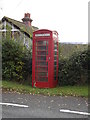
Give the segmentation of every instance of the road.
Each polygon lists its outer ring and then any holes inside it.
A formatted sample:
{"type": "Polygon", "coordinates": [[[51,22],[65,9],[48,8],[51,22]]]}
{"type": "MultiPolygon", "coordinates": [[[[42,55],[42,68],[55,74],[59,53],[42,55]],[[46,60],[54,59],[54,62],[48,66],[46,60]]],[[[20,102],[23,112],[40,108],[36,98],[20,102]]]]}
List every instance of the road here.
{"type": "Polygon", "coordinates": [[[77,97],[67,96],[61,97],[63,96],[49,96],[39,95],[23,94],[12,92],[3,92],[2,94],[2,98],[3,106],[1,102],[2,108],[2,117],[5,118],[87,118],[88,116],[88,100],[85,98],[77,97]]]}

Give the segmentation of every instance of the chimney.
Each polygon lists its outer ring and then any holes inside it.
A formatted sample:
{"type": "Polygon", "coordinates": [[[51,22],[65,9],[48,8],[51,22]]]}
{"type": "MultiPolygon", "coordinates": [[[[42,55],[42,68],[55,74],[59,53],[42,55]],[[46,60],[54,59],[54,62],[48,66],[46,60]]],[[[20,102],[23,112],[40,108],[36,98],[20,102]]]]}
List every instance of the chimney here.
{"type": "Polygon", "coordinates": [[[23,23],[30,27],[31,26],[31,22],[34,21],[30,18],[30,14],[29,13],[25,13],[24,16],[23,20],[22,18],[23,23]]]}

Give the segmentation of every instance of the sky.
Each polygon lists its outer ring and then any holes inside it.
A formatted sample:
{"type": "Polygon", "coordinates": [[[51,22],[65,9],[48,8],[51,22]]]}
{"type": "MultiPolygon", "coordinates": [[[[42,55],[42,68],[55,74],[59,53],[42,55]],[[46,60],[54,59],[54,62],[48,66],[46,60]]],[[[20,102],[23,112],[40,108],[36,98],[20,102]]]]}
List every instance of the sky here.
{"type": "Polygon", "coordinates": [[[55,30],[58,32],[59,36],[59,41],[62,42],[66,42],[83,43],[87,43],[88,41],[88,0],[0,0],[0,19],[1,21],[2,17],[6,16],[19,21],[22,21],[23,16],[24,18],[24,13],[30,13],[33,20],[32,25],[37,27],[40,29],[44,29],[55,30]]]}

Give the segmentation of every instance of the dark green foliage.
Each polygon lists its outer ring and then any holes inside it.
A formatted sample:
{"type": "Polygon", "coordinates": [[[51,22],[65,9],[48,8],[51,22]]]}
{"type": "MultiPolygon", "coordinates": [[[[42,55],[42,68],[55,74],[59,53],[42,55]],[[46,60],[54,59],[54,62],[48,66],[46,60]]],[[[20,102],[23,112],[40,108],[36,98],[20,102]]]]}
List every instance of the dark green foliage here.
{"type": "Polygon", "coordinates": [[[28,74],[31,74],[31,66],[30,61],[32,61],[30,56],[31,56],[30,50],[27,49],[27,48],[16,41],[11,39],[7,40],[6,39],[2,40],[2,76],[3,80],[7,80],[16,81],[21,83],[25,81],[27,78],[28,74]]]}
{"type": "Polygon", "coordinates": [[[82,52],[77,52],[72,54],[72,56],[67,59],[63,59],[59,61],[59,85],[77,85],[86,84],[88,81],[88,55],[89,51],[87,50],[86,50],[82,52]]]}

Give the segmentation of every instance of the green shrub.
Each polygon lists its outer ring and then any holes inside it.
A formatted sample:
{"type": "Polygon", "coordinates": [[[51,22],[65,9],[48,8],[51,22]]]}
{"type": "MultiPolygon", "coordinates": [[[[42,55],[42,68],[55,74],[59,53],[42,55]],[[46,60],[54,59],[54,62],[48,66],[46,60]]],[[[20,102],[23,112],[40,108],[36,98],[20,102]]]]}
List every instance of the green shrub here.
{"type": "Polygon", "coordinates": [[[88,52],[89,54],[88,50],[86,50],[82,52],[73,53],[73,54],[70,58],[66,59],[59,60],[59,85],[77,85],[86,84],[88,81],[88,52]]]}
{"type": "Polygon", "coordinates": [[[12,80],[10,81],[14,80],[18,82],[22,82],[26,80],[29,73],[30,75],[31,73],[30,69],[31,70],[32,69],[31,66],[30,61],[32,61],[31,59],[31,55],[30,50],[27,49],[27,48],[16,41],[11,39],[7,40],[9,39],[3,39],[2,42],[2,79],[5,80],[3,79],[8,80],[12,80]]]}

